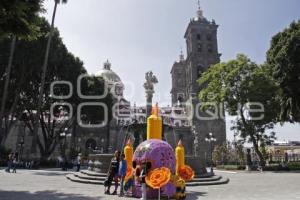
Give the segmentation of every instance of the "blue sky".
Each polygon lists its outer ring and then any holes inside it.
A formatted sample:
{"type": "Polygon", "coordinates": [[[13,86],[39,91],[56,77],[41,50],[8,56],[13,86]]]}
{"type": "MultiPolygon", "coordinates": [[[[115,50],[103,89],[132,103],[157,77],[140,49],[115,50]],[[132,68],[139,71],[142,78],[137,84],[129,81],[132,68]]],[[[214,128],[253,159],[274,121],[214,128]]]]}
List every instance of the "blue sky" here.
{"type": "MultiPolygon", "coordinates": [[[[185,50],[184,34],[190,19],[196,15],[197,5],[197,0],[74,0],[69,0],[68,4],[58,6],[56,25],[59,29],[62,37],[69,50],[82,59],[89,73],[95,73],[102,68],[103,62],[108,58],[112,64],[112,69],[117,72],[125,83],[126,89],[125,94],[132,103],[143,104],[145,100],[143,85],[145,72],[151,70],[157,75],[159,82],[155,87],[157,91],[153,100],[165,105],[170,104],[170,97],[171,81],[170,70],[172,65],[178,58],[181,47],[185,50]]],[[[270,40],[272,36],[286,27],[294,20],[300,19],[300,0],[295,0],[201,0],[201,6],[207,19],[215,19],[216,23],[220,25],[218,32],[219,50],[222,55],[221,60],[226,61],[235,57],[237,53],[243,53],[247,55],[254,61],[262,64],[265,60],[265,54],[270,45],[270,40]]],[[[286,125],[275,129],[279,139],[300,140],[300,125],[286,125]]],[[[45,15],[49,20],[52,13],[54,0],[47,0],[45,6],[48,11],[45,15]]],[[[227,126],[228,139],[232,139],[232,134],[229,130],[230,125],[228,121],[227,126]]]]}

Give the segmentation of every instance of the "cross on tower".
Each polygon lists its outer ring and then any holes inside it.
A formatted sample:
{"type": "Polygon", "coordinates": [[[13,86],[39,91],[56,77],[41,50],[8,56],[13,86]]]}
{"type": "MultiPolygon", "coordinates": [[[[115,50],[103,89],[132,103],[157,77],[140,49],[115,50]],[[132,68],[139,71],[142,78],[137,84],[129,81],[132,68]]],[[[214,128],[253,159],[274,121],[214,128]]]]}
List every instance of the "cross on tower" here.
{"type": "Polygon", "coordinates": [[[203,12],[201,8],[200,1],[201,0],[198,0],[198,6],[197,15],[198,19],[202,19],[203,17],[203,12]]]}

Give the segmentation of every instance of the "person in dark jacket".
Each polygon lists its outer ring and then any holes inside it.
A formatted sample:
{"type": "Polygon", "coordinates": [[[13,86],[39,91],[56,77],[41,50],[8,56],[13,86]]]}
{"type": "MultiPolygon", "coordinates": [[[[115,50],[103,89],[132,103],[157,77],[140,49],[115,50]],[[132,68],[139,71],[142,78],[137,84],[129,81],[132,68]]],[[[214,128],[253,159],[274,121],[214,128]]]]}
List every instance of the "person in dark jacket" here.
{"type": "Polygon", "coordinates": [[[118,176],[119,169],[120,155],[120,151],[116,151],[113,158],[112,159],[110,163],[110,166],[108,172],[107,184],[107,188],[105,192],[105,194],[110,194],[110,188],[112,184],[112,180],[116,181],[115,182],[115,189],[112,195],[116,195],[117,194],[118,182],[119,174],[118,176]]]}

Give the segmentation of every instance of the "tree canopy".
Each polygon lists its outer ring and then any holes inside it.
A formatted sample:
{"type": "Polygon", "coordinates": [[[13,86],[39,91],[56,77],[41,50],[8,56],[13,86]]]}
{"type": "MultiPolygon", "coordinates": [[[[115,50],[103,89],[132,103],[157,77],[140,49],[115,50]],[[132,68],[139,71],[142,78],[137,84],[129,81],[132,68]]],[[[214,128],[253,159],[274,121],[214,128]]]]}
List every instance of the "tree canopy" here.
{"type": "MultiPolygon", "coordinates": [[[[76,109],[79,104],[86,101],[90,102],[90,100],[80,99],[77,94],[77,80],[80,75],[87,73],[81,60],[68,51],[61,38],[57,29],[55,29],[52,40],[49,59],[49,67],[47,71],[43,96],[43,102],[39,119],[39,126],[41,129],[41,134],[39,134],[37,143],[40,151],[43,158],[48,158],[56,147],[59,141],[59,134],[66,128],[70,128],[77,122],[76,109]],[[62,100],[53,98],[50,93],[50,86],[53,81],[69,81],[73,86],[73,94],[71,98],[62,100]],[[50,106],[56,102],[62,103],[66,102],[71,104],[74,110],[72,118],[66,120],[60,121],[51,118],[50,113],[50,106]]],[[[40,33],[36,39],[32,40],[27,40],[21,39],[16,42],[15,58],[13,64],[9,86],[8,101],[5,108],[5,113],[4,117],[7,122],[7,126],[11,126],[15,121],[20,120],[24,122],[28,130],[33,134],[35,114],[36,113],[39,88],[41,84],[41,66],[43,62],[45,49],[47,42],[50,25],[45,19],[41,18],[40,33]]],[[[102,94],[104,89],[104,80],[101,78],[89,76],[82,80],[81,89],[85,95],[102,94]]],[[[103,111],[89,108],[93,112],[88,112],[89,122],[96,122],[95,118],[99,117],[99,113],[103,113],[103,111]]],[[[108,106],[109,112],[112,106],[112,97],[109,95],[102,99],[96,99],[95,102],[102,102],[108,106]]],[[[66,95],[69,91],[68,87],[61,87],[54,87],[55,95],[66,95]]],[[[10,37],[0,41],[0,47],[9,46],[10,37]]],[[[3,69],[7,62],[0,62],[0,78],[5,76],[3,69]]],[[[63,110],[55,108],[54,113],[56,116],[61,114],[61,112],[70,112],[64,106],[63,110]]],[[[5,48],[0,48],[0,55],[7,59],[7,52],[5,48]]],[[[7,127],[5,134],[2,138],[5,139],[9,133],[9,127],[7,127]]],[[[0,94],[4,83],[3,78],[0,81],[0,94]]],[[[83,109],[83,115],[86,111],[83,109]]]]}
{"type": "Polygon", "coordinates": [[[282,91],[279,93],[281,109],[280,116],[281,121],[300,122],[300,21],[297,22],[294,22],[287,28],[283,31],[277,34],[273,37],[271,42],[271,46],[267,53],[267,65],[268,71],[273,78],[280,87],[282,91]]]}
{"type": "Polygon", "coordinates": [[[39,31],[39,26],[40,20],[39,13],[44,11],[43,4],[44,0],[0,0],[0,38],[6,37],[10,35],[15,35],[20,38],[31,38],[36,36],[39,31]]]}
{"type": "MultiPolygon", "coordinates": [[[[231,116],[237,116],[235,124],[231,129],[236,129],[240,137],[249,142],[252,142],[257,154],[260,158],[262,166],[264,163],[264,159],[259,149],[259,144],[265,143],[274,138],[274,134],[268,135],[264,134],[267,129],[272,129],[277,120],[278,105],[276,97],[278,89],[276,85],[271,78],[267,76],[262,67],[257,65],[244,55],[238,55],[236,59],[214,65],[209,68],[202,76],[199,81],[200,84],[203,89],[200,92],[199,97],[202,102],[210,102],[225,105],[225,109],[231,116]]],[[[212,109],[211,107],[204,103],[202,105],[202,109],[212,109]]]]}

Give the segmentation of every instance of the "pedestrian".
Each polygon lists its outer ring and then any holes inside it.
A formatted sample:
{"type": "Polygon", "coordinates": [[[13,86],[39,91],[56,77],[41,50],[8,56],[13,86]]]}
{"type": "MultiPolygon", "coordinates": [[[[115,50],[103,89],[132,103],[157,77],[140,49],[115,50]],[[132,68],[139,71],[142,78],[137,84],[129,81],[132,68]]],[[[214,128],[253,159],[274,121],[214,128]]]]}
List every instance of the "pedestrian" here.
{"type": "Polygon", "coordinates": [[[10,173],[10,168],[11,170],[12,164],[13,155],[11,152],[8,156],[8,158],[6,172],[10,173]]]}
{"type": "Polygon", "coordinates": [[[112,195],[116,195],[117,194],[118,182],[118,177],[119,179],[118,173],[119,169],[120,155],[120,151],[115,151],[114,157],[112,159],[109,167],[107,180],[106,182],[107,188],[105,192],[105,194],[110,194],[110,188],[112,184],[112,180],[114,180],[115,184],[115,189],[112,195]]]}
{"type": "Polygon", "coordinates": [[[13,169],[12,173],[16,173],[16,169],[18,164],[18,155],[19,154],[15,153],[12,159],[12,165],[13,169]]]}
{"type": "Polygon", "coordinates": [[[125,155],[123,152],[120,159],[119,168],[120,184],[120,192],[119,196],[124,196],[124,180],[126,175],[127,169],[127,161],[125,159],[125,155]]]}
{"type": "Polygon", "coordinates": [[[81,171],[80,170],[81,164],[81,154],[78,154],[78,155],[76,159],[76,168],[77,166],[76,171],[77,172],[81,171]]]}

